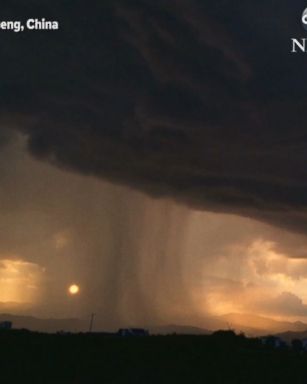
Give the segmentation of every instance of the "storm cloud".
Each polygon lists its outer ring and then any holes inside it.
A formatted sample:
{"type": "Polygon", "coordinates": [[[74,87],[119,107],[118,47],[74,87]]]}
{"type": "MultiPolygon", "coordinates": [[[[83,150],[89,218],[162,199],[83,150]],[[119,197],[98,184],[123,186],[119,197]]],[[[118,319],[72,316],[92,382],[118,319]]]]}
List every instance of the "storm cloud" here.
{"type": "Polygon", "coordinates": [[[307,93],[305,55],[290,55],[290,38],[304,34],[300,24],[300,16],[305,4],[302,0],[295,3],[270,1],[263,4],[248,1],[241,4],[225,1],[140,1],[94,2],[90,5],[78,0],[71,6],[56,0],[51,6],[45,2],[29,1],[21,7],[10,4],[2,8],[2,19],[42,17],[60,22],[60,31],[51,31],[12,33],[2,32],[0,70],[0,122],[4,126],[27,134],[29,149],[33,155],[61,167],[138,188],[154,196],[168,196],[197,208],[239,214],[256,218],[299,231],[306,230],[307,182],[305,167],[307,135],[305,124],[307,93]]]}
{"type": "Polygon", "coordinates": [[[184,324],[210,328],[220,326],[216,317],[231,313],[254,314],[280,319],[307,321],[307,243],[307,180],[305,166],[307,158],[307,131],[305,124],[307,100],[306,57],[303,53],[290,55],[291,37],[305,37],[300,18],[306,3],[300,0],[293,4],[288,1],[244,2],[189,0],[130,0],[85,2],[30,0],[21,6],[16,0],[1,6],[1,20],[23,20],[36,17],[59,21],[60,31],[0,31],[0,311],[45,316],[83,318],[87,326],[90,314],[95,312],[95,329],[114,329],[121,326],[141,326],[165,324],[184,324]],[[73,283],[80,285],[80,294],[74,297],[67,295],[67,287],[73,283]]]}

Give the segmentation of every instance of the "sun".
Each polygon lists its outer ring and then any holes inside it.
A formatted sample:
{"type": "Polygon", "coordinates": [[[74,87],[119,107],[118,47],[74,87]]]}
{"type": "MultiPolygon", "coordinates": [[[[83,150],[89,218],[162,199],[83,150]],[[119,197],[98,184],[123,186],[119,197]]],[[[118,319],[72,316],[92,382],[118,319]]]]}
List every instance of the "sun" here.
{"type": "Polygon", "coordinates": [[[70,295],[77,295],[80,291],[80,289],[78,285],[74,284],[73,284],[69,286],[68,291],[70,295]]]}

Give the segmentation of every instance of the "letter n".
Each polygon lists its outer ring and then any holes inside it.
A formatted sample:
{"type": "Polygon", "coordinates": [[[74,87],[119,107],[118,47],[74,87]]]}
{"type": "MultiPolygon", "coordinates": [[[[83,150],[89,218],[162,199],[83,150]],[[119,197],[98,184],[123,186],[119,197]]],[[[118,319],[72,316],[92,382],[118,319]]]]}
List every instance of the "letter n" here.
{"type": "Polygon", "coordinates": [[[302,38],[301,41],[301,42],[297,39],[292,38],[292,53],[297,53],[297,52],[296,48],[300,49],[303,52],[305,52],[306,40],[306,38],[302,38]]]}

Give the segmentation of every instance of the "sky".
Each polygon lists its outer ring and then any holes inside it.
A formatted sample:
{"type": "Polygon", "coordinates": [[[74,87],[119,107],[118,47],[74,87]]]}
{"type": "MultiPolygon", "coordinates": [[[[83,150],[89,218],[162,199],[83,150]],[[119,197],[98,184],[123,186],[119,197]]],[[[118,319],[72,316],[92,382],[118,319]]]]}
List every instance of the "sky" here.
{"type": "Polygon", "coordinates": [[[300,19],[305,5],[303,1],[268,1],[264,4],[246,1],[242,5],[227,1],[141,0],[93,2],[89,5],[77,0],[70,7],[69,2],[30,1],[18,8],[14,2],[3,6],[1,18],[25,20],[33,15],[60,22],[60,31],[1,32],[0,65],[0,311],[47,317],[88,317],[95,312],[98,327],[107,329],[130,325],[187,324],[205,327],[207,318],[232,313],[250,313],[282,320],[307,321],[307,198],[305,110],[307,105],[306,58],[304,54],[290,54],[292,37],[305,37],[300,19]],[[71,284],[77,284],[81,290],[75,296],[66,291],[71,284]]]}

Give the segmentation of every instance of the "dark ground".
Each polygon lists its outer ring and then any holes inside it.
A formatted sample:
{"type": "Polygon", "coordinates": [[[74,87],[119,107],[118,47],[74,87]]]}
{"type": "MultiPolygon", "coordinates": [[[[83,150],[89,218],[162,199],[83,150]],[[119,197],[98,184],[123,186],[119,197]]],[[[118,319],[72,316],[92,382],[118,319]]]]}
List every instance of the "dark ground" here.
{"type": "Polygon", "coordinates": [[[144,384],[177,383],[228,383],[256,384],[267,383],[307,383],[307,354],[289,349],[278,350],[263,346],[255,339],[249,339],[226,332],[212,336],[160,336],[123,338],[97,334],[53,335],[33,333],[26,331],[2,331],[0,335],[0,383],[38,383],[42,384],[49,383],[59,384],[64,383],[102,383],[106,384],[119,383],[140,383],[144,384]]]}

